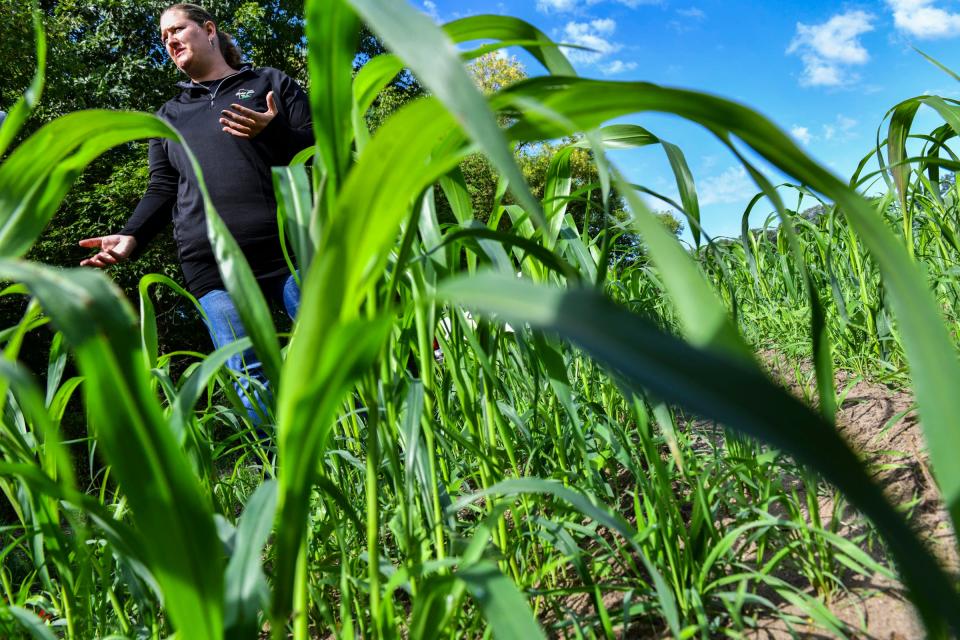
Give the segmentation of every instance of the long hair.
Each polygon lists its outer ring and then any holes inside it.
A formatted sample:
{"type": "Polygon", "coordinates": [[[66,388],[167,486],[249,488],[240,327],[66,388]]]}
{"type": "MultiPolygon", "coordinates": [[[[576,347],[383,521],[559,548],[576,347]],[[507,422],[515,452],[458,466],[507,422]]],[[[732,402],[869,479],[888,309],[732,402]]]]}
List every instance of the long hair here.
{"type": "Polygon", "coordinates": [[[212,22],[217,28],[217,39],[220,50],[227,64],[234,69],[239,69],[243,64],[241,52],[230,34],[220,29],[217,20],[209,12],[200,6],[188,3],[179,3],[167,7],[163,13],[174,11],[182,12],[186,17],[202,27],[208,21],[212,22]]]}

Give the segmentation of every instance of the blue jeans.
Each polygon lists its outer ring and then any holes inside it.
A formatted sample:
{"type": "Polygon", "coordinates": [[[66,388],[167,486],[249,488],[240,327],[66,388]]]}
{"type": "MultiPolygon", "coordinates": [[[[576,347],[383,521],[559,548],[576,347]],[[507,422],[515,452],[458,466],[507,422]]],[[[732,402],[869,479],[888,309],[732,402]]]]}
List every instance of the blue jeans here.
{"type": "MultiPolygon", "coordinates": [[[[218,289],[208,292],[198,300],[207,317],[206,324],[215,348],[220,348],[247,334],[243,326],[237,309],[226,290],[218,289]]],[[[269,391],[267,380],[262,371],[262,365],[252,348],[228,359],[227,364],[228,368],[240,374],[235,388],[254,425],[259,427],[266,413],[264,400],[260,395],[257,388],[251,389],[251,379],[256,380],[258,386],[269,391]]],[[[300,304],[300,290],[293,275],[286,278],[278,278],[263,286],[263,292],[268,301],[275,304],[282,303],[291,320],[295,318],[300,304]]]]}

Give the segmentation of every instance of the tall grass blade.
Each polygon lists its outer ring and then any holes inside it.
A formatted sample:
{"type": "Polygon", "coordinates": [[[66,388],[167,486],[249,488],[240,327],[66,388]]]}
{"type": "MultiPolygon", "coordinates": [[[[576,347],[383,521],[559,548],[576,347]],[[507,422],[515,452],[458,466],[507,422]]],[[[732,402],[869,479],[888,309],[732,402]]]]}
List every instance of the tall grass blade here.
{"type": "Polygon", "coordinates": [[[30,635],[35,640],[56,640],[56,637],[47,625],[35,614],[28,610],[18,606],[9,606],[5,608],[14,618],[30,635]]]}
{"type": "Polygon", "coordinates": [[[35,35],[35,49],[37,57],[37,68],[30,85],[9,111],[0,126],[0,158],[4,155],[39,101],[44,87],[47,50],[47,42],[42,20],[42,14],[36,0],[31,3],[33,8],[32,15],[33,27],[35,35]]]}
{"type": "Polygon", "coordinates": [[[441,177],[439,181],[442,191],[448,202],[455,217],[460,224],[466,226],[475,218],[469,191],[463,172],[459,167],[455,167],[447,174],[441,177]]]}
{"type": "Polygon", "coordinates": [[[230,358],[248,349],[252,344],[249,338],[241,338],[222,347],[207,356],[199,366],[186,375],[173,402],[169,422],[170,428],[180,443],[186,431],[186,426],[193,408],[210,382],[221,370],[230,358]]]}
{"type": "Polygon", "coordinates": [[[682,247],[674,236],[648,208],[636,192],[617,171],[613,169],[614,183],[626,199],[633,215],[632,224],[646,241],[650,254],[676,307],[684,334],[693,344],[715,348],[745,359],[752,357],[749,349],[740,336],[715,292],[707,283],[691,257],[682,247]]]}
{"type": "Polygon", "coordinates": [[[262,569],[261,554],[273,527],[277,500],[276,481],[270,480],[260,485],[249,499],[237,524],[233,553],[225,571],[225,602],[224,621],[227,637],[239,640],[255,637],[257,633],[257,611],[269,605],[269,595],[266,579],[262,569]]]}
{"type": "MultiPolygon", "coordinates": [[[[636,125],[626,124],[617,124],[601,128],[597,133],[603,147],[609,149],[635,148],[659,143],[664,151],[673,171],[682,207],[677,207],[690,221],[690,228],[696,247],[700,246],[701,229],[699,203],[692,174],[681,149],[676,145],[659,138],[644,128],[636,125]]],[[[585,147],[589,146],[585,141],[579,144],[585,147]]]]}
{"type": "Polygon", "coordinates": [[[569,339],[615,371],[667,401],[677,403],[706,418],[711,419],[765,441],[794,455],[799,461],[815,469],[844,492],[851,501],[875,522],[890,546],[904,580],[931,633],[942,631],[942,621],[947,621],[955,631],[960,631],[960,598],[949,579],[863,470],[861,462],[830,425],[773,383],[750,361],[723,353],[690,346],[616,306],[597,293],[586,289],[562,291],[490,274],[450,281],[437,288],[439,297],[489,313],[511,323],[526,322],[537,328],[557,333],[569,339]]]}
{"type": "Polygon", "coordinates": [[[553,75],[573,76],[577,75],[573,67],[560,48],[539,29],[523,20],[511,16],[493,15],[478,15],[459,19],[445,24],[442,28],[452,40],[457,43],[489,39],[503,41],[517,41],[553,75]]]}
{"type": "Polygon", "coordinates": [[[904,212],[907,208],[907,181],[912,169],[902,161],[907,157],[906,144],[911,126],[920,104],[913,99],[900,104],[891,111],[887,140],[888,160],[899,200],[904,212]]]}
{"type": "Polygon", "coordinates": [[[103,274],[89,270],[59,271],[10,259],[0,261],[0,277],[24,282],[70,343],[86,381],[84,387],[85,401],[96,428],[100,446],[131,505],[150,568],[162,589],[167,609],[182,638],[213,639],[222,637],[222,570],[221,553],[210,510],[190,466],[176,444],[150,388],[133,313],[120,292],[103,274]]]}
{"type": "Polygon", "coordinates": [[[449,38],[426,16],[407,3],[388,0],[348,0],[369,26],[382,38],[389,48],[409,66],[423,84],[455,115],[458,122],[509,182],[511,191],[539,225],[543,226],[545,222],[539,203],[532,194],[513,155],[510,150],[499,127],[484,98],[466,71],[449,38]]]}
{"type": "Polygon", "coordinates": [[[369,110],[381,92],[404,68],[403,62],[396,56],[392,54],[382,54],[371,59],[359,70],[353,80],[353,97],[357,114],[361,116],[369,110]]]}
{"type": "MultiPolygon", "coordinates": [[[[282,362],[279,343],[271,312],[254,274],[240,248],[230,233],[226,225],[213,208],[208,196],[204,193],[208,238],[212,246],[222,280],[236,307],[242,323],[262,364],[264,376],[276,387],[279,383],[282,362]]],[[[193,168],[200,175],[199,166],[193,168]]]]}
{"type": "Polygon", "coordinates": [[[468,590],[479,605],[494,637],[498,640],[529,640],[539,638],[545,640],[546,636],[540,628],[527,601],[517,589],[512,580],[503,575],[494,563],[487,561],[477,563],[459,571],[455,574],[458,579],[464,582],[468,590]]]}
{"type": "Polygon", "coordinates": [[[323,255],[315,261],[314,270],[303,294],[303,316],[285,365],[285,382],[278,401],[278,433],[281,464],[279,478],[277,515],[279,524],[276,539],[277,559],[274,574],[273,614],[282,625],[292,608],[297,559],[306,534],[311,492],[318,475],[318,460],[323,456],[336,411],[357,378],[371,366],[392,327],[389,316],[337,324],[318,332],[312,305],[322,306],[329,291],[315,285],[323,280],[323,272],[316,273],[317,266],[338,257],[323,255]]]}
{"type": "Polygon", "coordinates": [[[149,274],[142,277],[138,285],[140,307],[141,343],[148,368],[156,368],[158,362],[159,348],[155,310],[149,295],[150,288],[157,284],[163,284],[182,297],[191,302],[193,307],[197,309],[199,313],[203,314],[202,308],[194,297],[180,285],[168,277],[161,274],[149,274]]]}
{"type": "Polygon", "coordinates": [[[928,61],[943,71],[955,80],[960,81],[960,76],[944,65],[935,59],[919,49],[915,47],[912,48],[928,61]]]}
{"type": "Polygon", "coordinates": [[[570,159],[573,147],[566,147],[555,153],[548,167],[544,187],[543,207],[547,223],[545,234],[545,244],[549,250],[555,248],[565,216],[572,183],[572,177],[570,163],[570,159]]]}
{"type": "Polygon", "coordinates": [[[307,0],[304,5],[306,38],[314,46],[308,47],[308,66],[311,82],[310,101],[318,158],[327,173],[327,194],[334,194],[343,180],[351,162],[352,122],[353,103],[352,70],[356,50],[355,43],[359,32],[357,17],[347,3],[340,0],[307,0]]]}
{"type": "MultiPolygon", "coordinates": [[[[463,135],[455,126],[452,115],[435,99],[427,98],[412,103],[400,110],[381,126],[350,173],[338,197],[337,214],[324,231],[321,251],[344,251],[343,261],[330,276],[343,280],[344,306],[354,309],[365,290],[365,284],[372,275],[378,273],[388,256],[386,249],[395,243],[400,224],[408,215],[412,204],[424,189],[457,166],[465,151],[463,135]],[[419,171],[397,171],[400,166],[417,166],[419,171]]],[[[334,318],[339,313],[339,296],[334,294],[324,313],[334,318]]]]}
{"type": "Polygon", "coordinates": [[[314,215],[309,176],[305,165],[292,165],[284,167],[273,167],[272,172],[274,188],[277,197],[278,217],[282,220],[287,236],[291,242],[299,271],[305,274],[308,270],[320,241],[319,217],[314,215]]]}
{"type": "Polygon", "coordinates": [[[143,138],[158,137],[177,138],[176,133],[165,123],[152,115],[129,112],[81,111],[63,116],[47,124],[14,150],[0,167],[0,256],[9,257],[21,256],[31,247],[45,227],[72,184],[89,163],[105,151],[119,144],[143,138]]]}
{"type": "Polygon", "coordinates": [[[364,322],[356,319],[372,278],[382,273],[402,221],[410,215],[411,207],[423,190],[458,164],[464,149],[462,134],[455,127],[452,116],[434,99],[426,98],[406,106],[387,121],[368,144],[338,194],[336,213],[324,230],[321,247],[305,279],[298,329],[290,345],[284,372],[287,383],[281,388],[278,403],[278,428],[281,464],[278,517],[284,524],[278,535],[274,616],[284,619],[291,609],[297,557],[305,536],[310,492],[316,476],[316,461],[323,453],[335,408],[358,375],[372,364],[390,327],[382,318],[364,322]],[[396,167],[417,166],[419,171],[398,171],[396,167]]]}

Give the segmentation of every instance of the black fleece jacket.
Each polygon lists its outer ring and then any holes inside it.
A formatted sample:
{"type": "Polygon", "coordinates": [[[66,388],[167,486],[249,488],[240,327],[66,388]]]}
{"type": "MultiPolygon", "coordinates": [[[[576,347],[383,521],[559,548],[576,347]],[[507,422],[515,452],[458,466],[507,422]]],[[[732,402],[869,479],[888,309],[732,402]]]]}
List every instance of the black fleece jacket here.
{"type": "MultiPolygon", "coordinates": [[[[295,154],[313,143],[308,97],[296,82],[279,70],[246,66],[219,83],[215,81],[208,87],[194,83],[181,82],[182,93],[165,104],[157,114],[181,134],[198,161],[213,204],[239,245],[258,279],[262,282],[281,275],[287,270],[280,245],[271,167],[288,164],[295,154]],[[260,112],[267,111],[266,94],[272,90],[278,114],[260,134],[251,139],[238,138],[222,130],[221,112],[235,103],[260,112]]],[[[151,139],[149,147],[150,182],[144,196],[120,233],[137,238],[138,252],[172,219],[179,258],[188,288],[197,298],[214,289],[223,288],[207,233],[202,195],[183,145],[167,139],[151,139]]]]}

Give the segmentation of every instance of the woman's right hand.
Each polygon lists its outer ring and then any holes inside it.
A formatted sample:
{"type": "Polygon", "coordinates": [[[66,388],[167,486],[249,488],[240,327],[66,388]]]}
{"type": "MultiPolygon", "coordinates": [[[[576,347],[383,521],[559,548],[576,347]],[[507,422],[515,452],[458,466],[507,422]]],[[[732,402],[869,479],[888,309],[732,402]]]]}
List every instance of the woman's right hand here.
{"type": "Polygon", "coordinates": [[[103,269],[124,261],[129,258],[138,245],[135,236],[114,234],[105,236],[85,239],[79,241],[79,246],[87,248],[98,249],[98,253],[81,261],[79,266],[91,266],[103,269]]]}

